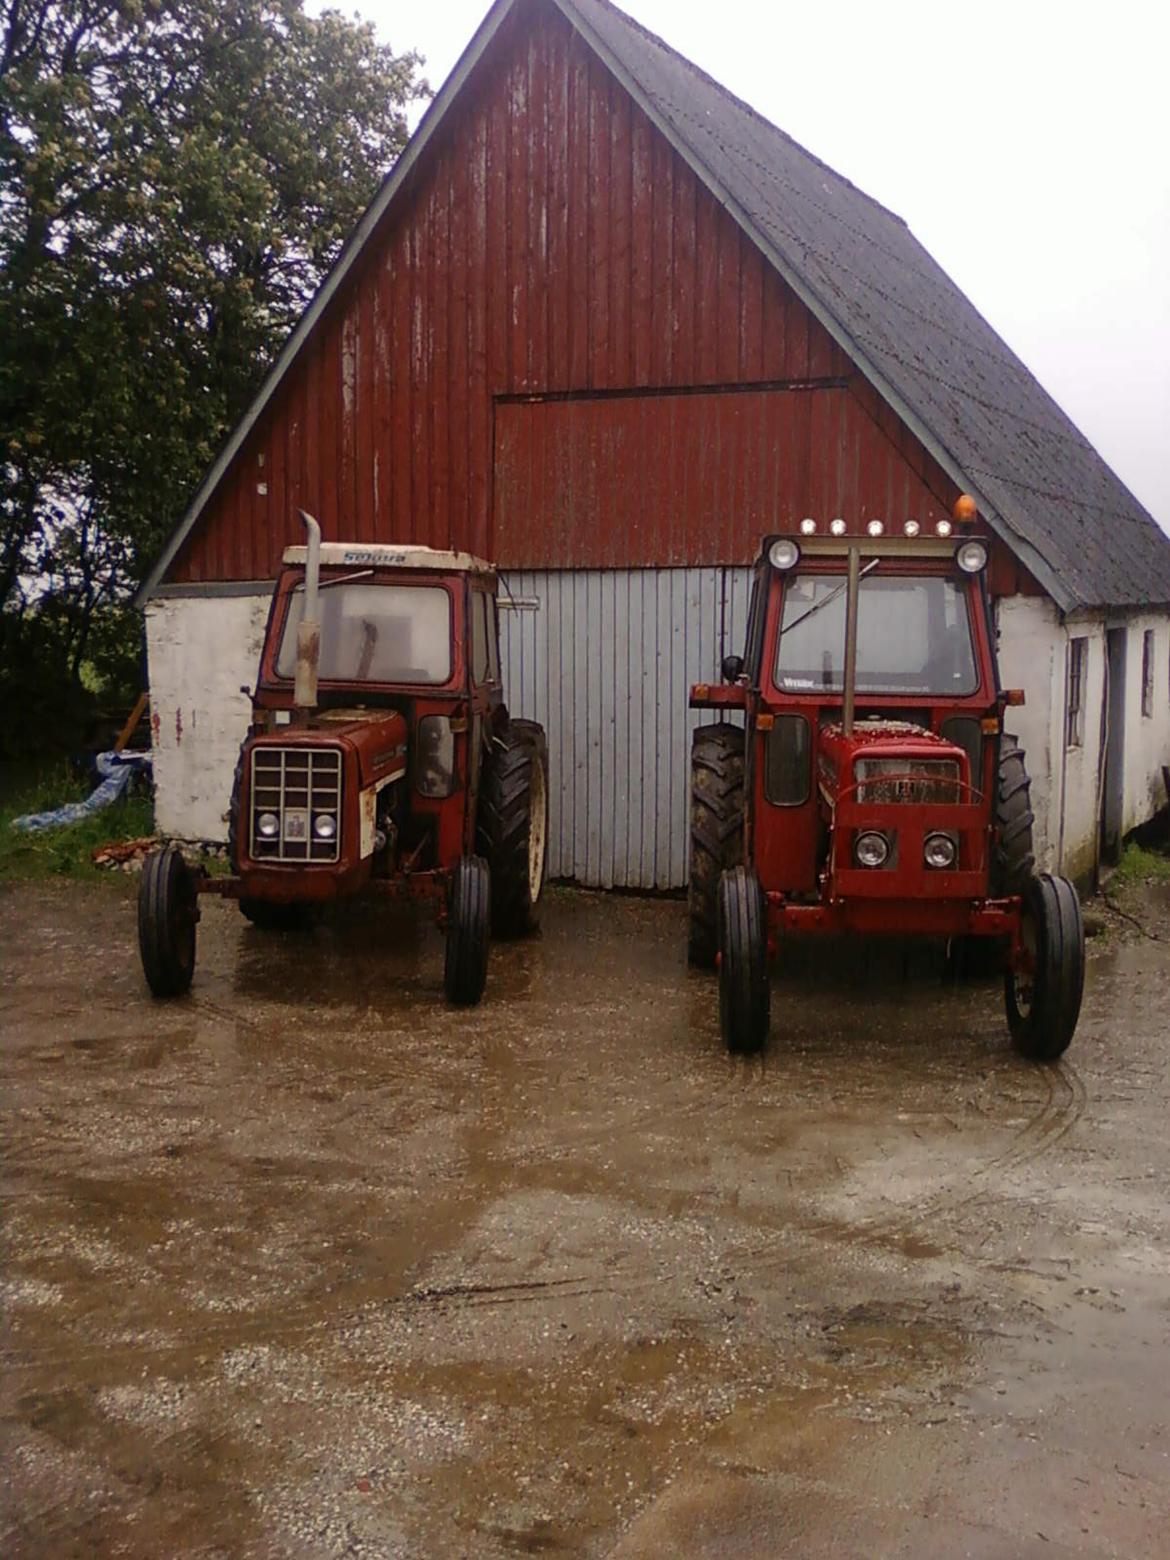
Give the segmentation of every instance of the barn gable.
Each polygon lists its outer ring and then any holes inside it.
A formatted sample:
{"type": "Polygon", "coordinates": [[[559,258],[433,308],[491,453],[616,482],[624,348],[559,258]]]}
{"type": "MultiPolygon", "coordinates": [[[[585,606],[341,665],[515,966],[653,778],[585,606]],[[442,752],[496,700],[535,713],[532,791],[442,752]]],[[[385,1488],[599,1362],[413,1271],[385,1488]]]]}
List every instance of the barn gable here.
{"type": "MultiPolygon", "coordinates": [[[[595,543],[564,511],[580,495],[531,465],[557,418],[519,434],[520,413],[498,415],[507,398],[702,385],[847,388],[838,416],[825,418],[826,401],[721,404],[710,448],[751,454],[769,444],[785,473],[786,510],[767,503],[768,473],[757,470],[758,502],[740,492],[744,538],[808,512],[866,502],[919,508],[922,495],[865,472],[866,445],[891,438],[941,503],[960,486],[975,491],[989,520],[1062,607],[1170,600],[1170,543],[900,222],[603,0],[499,0],[281,357],[147,582],[267,576],[298,502],[321,512],[328,526],[339,504],[358,534],[459,542],[510,556],[510,536],[492,523],[496,460],[503,490],[549,506],[540,516],[512,514],[518,525],[595,543]]],[[[691,425],[684,407],[646,406],[647,447],[631,465],[640,470],[691,425]]],[[[725,500],[698,471],[681,488],[705,546],[725,500]]],[[[657,537],[680,491],[643,492],[614,480],[626,506],[643,505],[645,538],[657,537]]],[[[605,409],[573,418],[577,469],[605,409]]],[[[656,563],[694,561],[697,538],[662,557],[656,563]]],[[[586,547],[565,553],[562,563],[604,562],[586,547]]],[[[739,536],[716,556],[742,557],[748,544],[739,536]]],[[[512,562],[560,561],[519,550],[512,562]]]]}
{"type": "Polygon", "coordinates": [[[417,157],[346,267],[344,282],[306,316],[301,343],[269,385],[211,495],[198,500],[163,564],[169,582],[270,577],[302,504],[320,517],[326,533],[469,547],[514,567],[668,566],[748,560],[761,534],[812,513],[912,513],[926,519],[948,510],[957,488],[868,388],[850,361],[554,3],[524,0],[491,13],[471,51],[476,67],[460,79],[458,101],[436,104],[424,155],[417,157]]]}

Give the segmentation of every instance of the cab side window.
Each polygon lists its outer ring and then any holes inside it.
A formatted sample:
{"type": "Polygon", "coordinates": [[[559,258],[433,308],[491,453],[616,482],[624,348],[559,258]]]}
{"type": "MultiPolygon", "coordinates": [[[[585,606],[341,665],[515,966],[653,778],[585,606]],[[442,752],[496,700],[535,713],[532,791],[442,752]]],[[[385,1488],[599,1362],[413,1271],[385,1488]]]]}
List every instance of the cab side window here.
{"type": "Polygon", "coordinates": [[[499,663],[494,604],[486,592],[474,591],[471,598],[472,654],[472,676],[474,682],[481,683],[499,680],[499,663]]]}

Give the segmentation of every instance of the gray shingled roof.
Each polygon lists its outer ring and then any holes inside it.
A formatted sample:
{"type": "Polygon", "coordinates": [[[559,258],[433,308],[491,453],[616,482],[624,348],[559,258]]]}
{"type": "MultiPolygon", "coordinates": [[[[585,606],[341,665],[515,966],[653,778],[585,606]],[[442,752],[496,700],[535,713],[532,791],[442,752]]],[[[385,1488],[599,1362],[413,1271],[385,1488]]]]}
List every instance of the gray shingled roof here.
{"type": "Polygon", "coordinates": [[[606,0],[555,0],[677,148],[960,486],[978,496],[982,512],[1063,608],[1170,603],[1170,540],[1032,375],[898,218],[823,163],[606,0]]]}

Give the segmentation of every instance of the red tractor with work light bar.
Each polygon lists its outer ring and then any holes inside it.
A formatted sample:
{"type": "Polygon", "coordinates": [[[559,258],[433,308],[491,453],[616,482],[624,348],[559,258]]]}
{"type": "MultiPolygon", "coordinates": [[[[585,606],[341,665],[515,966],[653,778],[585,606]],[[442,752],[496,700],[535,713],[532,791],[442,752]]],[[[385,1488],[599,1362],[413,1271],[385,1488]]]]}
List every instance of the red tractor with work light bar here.
{"type": "Polygon", "coordinates": [[[302,511],[308,546],[287,548],[273,597],[255,692],[250,732],[241,751],[228,813],[232,875],[219,878],[189,867],[174,845],[156,852],[144,863],[137,924],[144,974],[156,997],[185,993],[193,979],[199,896],[213,894],[234,898],[245,916],[261,929],[286,929],[329,902],[374,894],[431,901],[446,932],[445,991],[453,1004],[476,1004],[484,991],[490,936],[517,936],[536,927],[545,877],[548,784],[547,745],[540,726],[511,717],[503,701],[498,638],[497,577],[492,566],[467,554],[419,547],[322,542],[316,521],[302,511]]]}
{"type": "Polygon", "coordinates": [[[844,519],[802,521],[798,534],[766,538],[755,567],[744,654],[725,657],[722,684],[692,688],[690,704],[724,717],[695,731],[692,745],[689,952],[692,963],[718,967],[721,1030],[729,1050],[753,1053],[765,1044],[771,1019],[768,962],[789,937],[890,935],[958,940],[992,949],[1004,966],[1007,1021],[1015,1046],[1033,1060],[1054,1061],[1071,1042],[1080,1009],[1084,971],[1084,934],[1078,896],[1067,879],[1034,871],[1028,777],[1020,747],[1004,730],[1004,710],[1023,696],[999,688],[986,572],[989,544],[975,532],[976,504],[965,494],[928,536],[914,520],[893,534],[877,519],[853,535],[844,519]]]}

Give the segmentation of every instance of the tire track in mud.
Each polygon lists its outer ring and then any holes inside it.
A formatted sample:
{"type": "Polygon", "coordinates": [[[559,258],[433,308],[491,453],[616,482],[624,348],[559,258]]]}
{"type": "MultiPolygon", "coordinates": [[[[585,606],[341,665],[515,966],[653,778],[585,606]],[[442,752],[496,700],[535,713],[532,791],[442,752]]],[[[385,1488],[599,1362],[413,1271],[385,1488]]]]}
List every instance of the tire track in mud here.
{"type": "Polygon", "coordinates": [[[805,1234],[848,1236],[860,1243],[902,1250],[908,1241],[930,1242],[940,1251],[951,1249],[938,1232],[927,1228],[928,1223],[959,1213],[995,1195],[990,1180],[1027,1167],[1046,1155],[1074,1129],[1086,1109],[1088,1098],[1085,1084],[1073,1066],[1066,1061],[1054,1067],[1035,1070],[1045,1086],[1042,1099],[1005,1148],[969,1171],[952,1173],[948,1183],[919,1203],[907,1216],[891,1215],[850,1225],[847,1221],[797,1221],[805,1234]]]}
{"type": "MultiPolygon", "coordinates": [[[[387,1293],[375,1280],[366,1280],[338,1298],[339,1306],[330,1311],[320,1298],[297,1301],[253,1314],[184,1325],[182,1336],[163,1341],[103,1341],[57,1353],[8,1349],[0,1352],[0,1361],[9,1380],[21,1372],[51,1372],[101,1363],[124,1368],[147,1361],[210,1364],[198,1358],[200,1352],[220,1348],[227,1352],[257,1344],[284,1346],[318,1333],[334,1336],[341,1330],[368,1322],[374,1312],[405,1312],[416,1309],[455,1310],[584,1298],[613,1292],[613,1286],[604,1280],[615,1275],[612,1268],[596,1274],[581,1274],[559,1279],[414,1287],[396,1295],[387,1293]]],[[[655,1281],[647,1274],[645,1284],[655,1281]]]]}

